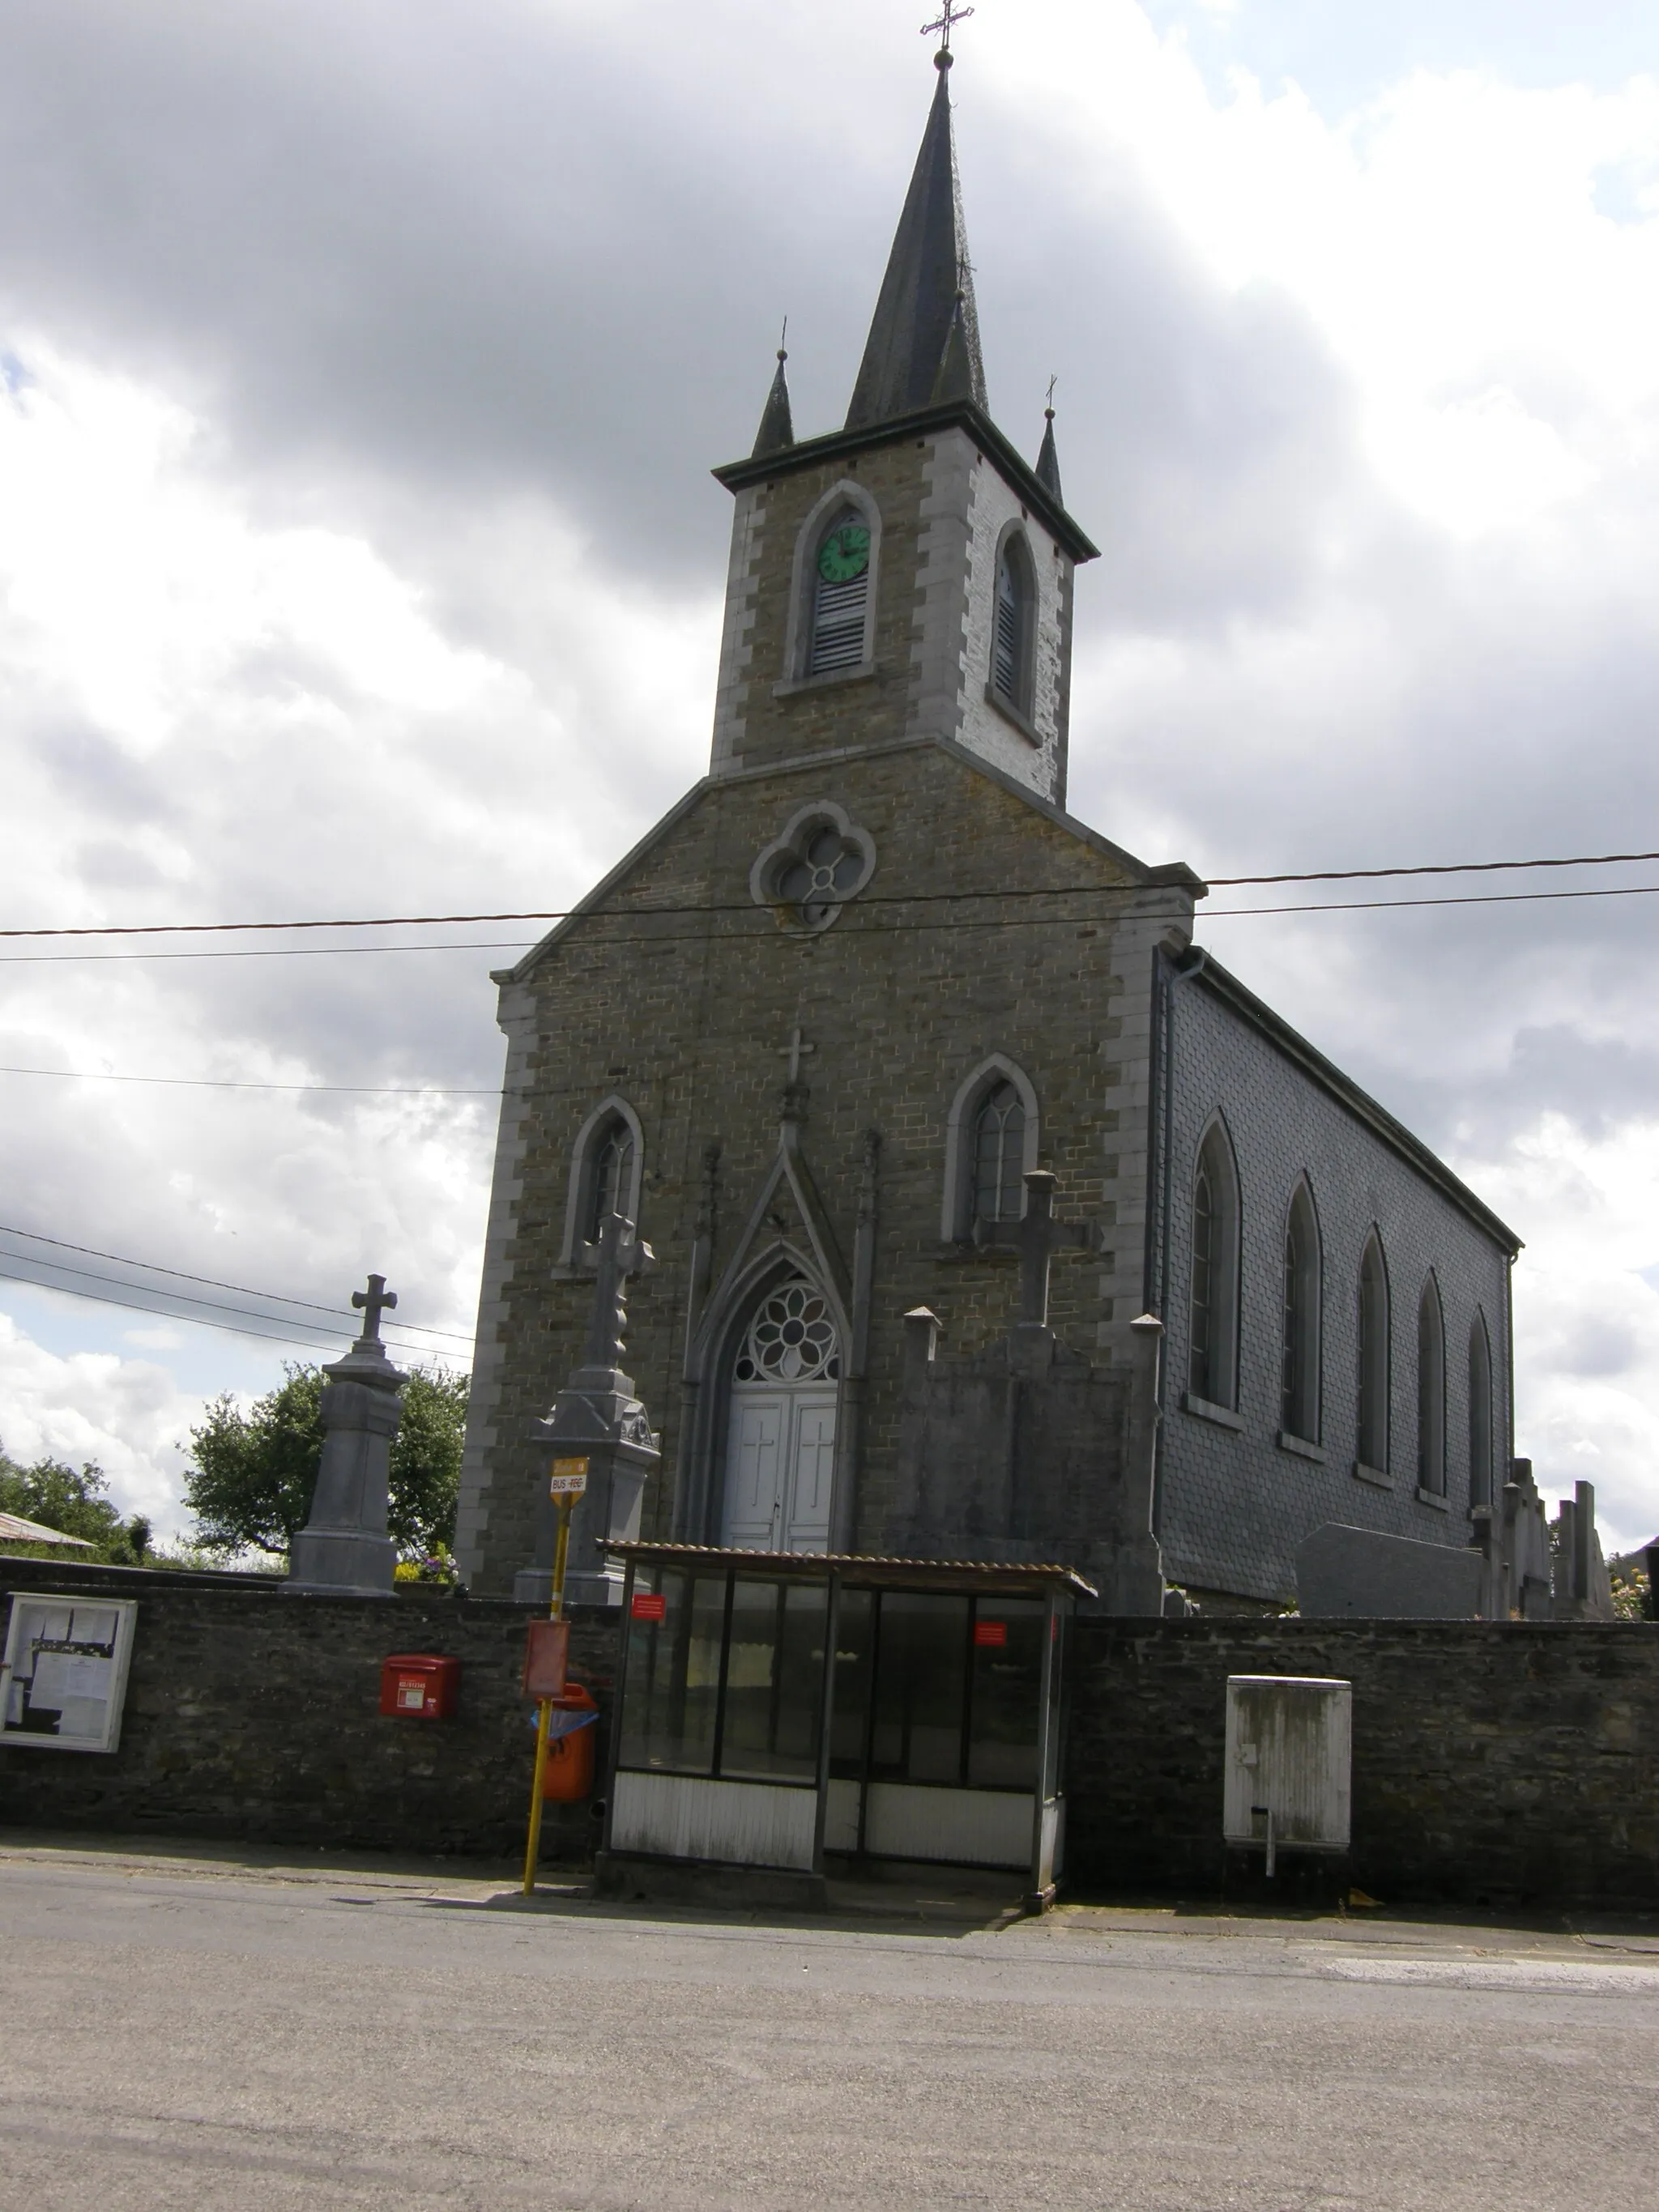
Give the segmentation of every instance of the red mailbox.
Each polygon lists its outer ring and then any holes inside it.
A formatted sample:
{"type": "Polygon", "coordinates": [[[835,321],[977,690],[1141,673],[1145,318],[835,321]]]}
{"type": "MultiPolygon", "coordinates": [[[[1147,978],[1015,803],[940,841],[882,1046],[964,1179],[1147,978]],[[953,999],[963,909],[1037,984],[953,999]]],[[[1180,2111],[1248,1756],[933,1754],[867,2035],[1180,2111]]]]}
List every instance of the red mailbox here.
{"type": "Polygon", "coordinates": [[[396,1655],[382,1661],[380,1710],[382,1716],[428,1719],[451,1718],[455,1712],[458,1698],[460,1663],[458,1658],[429,1655],[396,1655]]]}

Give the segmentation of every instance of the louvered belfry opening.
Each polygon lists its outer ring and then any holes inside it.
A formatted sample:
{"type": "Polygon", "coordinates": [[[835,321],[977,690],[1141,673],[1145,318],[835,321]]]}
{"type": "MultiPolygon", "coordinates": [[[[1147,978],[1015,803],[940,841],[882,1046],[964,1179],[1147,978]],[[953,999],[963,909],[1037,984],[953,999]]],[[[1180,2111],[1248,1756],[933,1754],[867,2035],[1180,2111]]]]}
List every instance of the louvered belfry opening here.
{"type": "Polygon", "coordinates": [[[998,562],[996,603],[992,676],[993,689],[998,697],[1023,714],[1029,712],[1028,646],[1031,597],[1028,554],[1017,532],[1004,543],[998,562]]]}
{"type": "MultiPolygon", "coordinates": [[[[857,574],[839,580],[825,574],[820,562],[815,570],[811,641],[807,674],[812,676],[836,673],[857,667],[865,658],[865,642],[871,570],[866,552],[863,565],[857,574]]],[[[863,517],[850,507],[836,517],[824,534],[822,545],[825,547],[855,532],[868,540],[863,517]]]]}

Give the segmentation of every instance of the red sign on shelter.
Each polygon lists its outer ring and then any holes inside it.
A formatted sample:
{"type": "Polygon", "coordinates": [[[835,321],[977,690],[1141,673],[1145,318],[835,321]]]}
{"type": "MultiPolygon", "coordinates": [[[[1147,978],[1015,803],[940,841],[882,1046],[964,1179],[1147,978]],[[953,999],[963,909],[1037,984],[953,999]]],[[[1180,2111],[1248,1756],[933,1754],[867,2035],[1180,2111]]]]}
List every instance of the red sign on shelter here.
{"type": "Polygon", "coordinates": [[[1006,1621],[993,1620],[980,1620],[975,1621],[974,1628],[974,1641],[976,1647],[1006,1649],[1007,1643],[1007,1625],[1006,1621]]]}
{"type": "Polygon", "coordinates": [[[665,1620],[666,1609],[666,1600],[664,1595],[637,1592],[632,1596],[631,1614],[633,1619],[642,1621],[660,1622],[665,1620]]]}

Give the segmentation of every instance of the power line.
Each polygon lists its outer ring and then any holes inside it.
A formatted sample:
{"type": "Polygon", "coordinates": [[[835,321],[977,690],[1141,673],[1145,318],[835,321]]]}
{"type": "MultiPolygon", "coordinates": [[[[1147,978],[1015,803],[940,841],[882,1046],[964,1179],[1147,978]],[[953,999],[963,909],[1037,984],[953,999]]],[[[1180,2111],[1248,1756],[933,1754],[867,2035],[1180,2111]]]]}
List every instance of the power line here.
{"type": "MultiPolygon", "coordinates": [[[[0,1224],[0,1233],[71,1252],[83,1257],[94,1257],[210,1288],[228,1290],[240,1296],[262,1299],[270,1304],[289,1305],[356,1326],[357,1318],[354,1312],[214,1279],[205,1278],[126,1255],[116,1255],[21,1229],[14,1225],[0,1224]]],[[[403,1323],[394,1325],[399,1336],[406,1340],[410,1332],[422,1335],[434,1335],[471,1346],[473,1340],[470,1334],[441,1330],[418,1324],[403,1323]]],[[[37,1261],[29,1254],[14,1254],[8,1255],[46,1267],[63,1264],[45,1260],[37,1261]]],[[[404,1348],[417,1352],[426,1347],[407,1341],[404,1348]]],[[[185,1297],[188,1294],[157,1291],[156,1294],[185,1297]]],[[[283,1317],[272,1315],[252,1317],[281,1321],[283,1317]]],[[[112,1282],[118,1279],[99,1274],[94,1279],[112,1282]]],[[[143,1290],[146,1285],[125,1285],[143,1290]]]]}
{"type": "MultiPolygon", "coordinates": [[[[254,921],[0,928],[0,939],[33,939],[97,936],[290,932],[329,929],[483,925],[491,923],[563,921],[583,910],[578,908],[254,921]]],[[[1659,860],[1659,850],[1618,854],[1453,863],[1407,864],[1379,867],[1205,878],[1208,884],[1229,888],[1406,877],[1632,864],[1659,860]]],[[[948,892],[877,895],[860,900],[862,907],[926,904],[988,896],[1008,898],[1063,896],[1100,891],[1102,885],[1065,887],[1005,887],[992,892],[948,892]]],[[[750,911],[744,905],[696,905],[635,909],[678,918],[696,914],[750,911]]]]}
{"type": "Polygon", "coordinates": [[[500,1097],[501,1088],[407,1087],[264,1082],[208,1079],[185,1079],[131,1074],[0,1066],[0,1074],[94,1082],[109,1082],[223,1090],[415,1097],[500,1097]]]}
{"type": "MultiPolygon", "coordinates": [[[[1206,908],[1198,919],[1206,922],[1226,919],[1622,898],[1659,894],[1659,884],[1587,887],[1553,891],[1468,894],[1407,899],[1310,902],[1233,908],[1206,908]]],[[[1122,921],[1188,922],[1194,918],[1188,908],[1126,910],[1120,905],[1109,912],[892,922],[850,921],[838,930],[840,937],[884,933],[915,937],[930,933],[1109,925],[1122,921]]],[[[52,964],[91,961],[314,957],[373,954],[489,950],[529,951],[530,942],[474,944],[288,947],[195,952],[0,954],[0,964],[52,964]]],[[[595,939],[598,945],[755,943],[770,941],[763,932],[612,930],[595,939]]],[[[635,909],[586,912],[581,918],[595,925],[692,914],[748,915],[760,921],[767,912],[745,906],[635,909]]],[[[1008,892],[985,890],[938,895],[962,901],[986,902],[1007,896],[1118,898],[1134,887],[1097,884],[1008,892]]]]}
{"type": "MultiPolygon", "coordinates": [[[[299,1338],[227,1322],[216,1322],[197,1316],[177,1314],[161,1308],[62,1284],[46,1283],[0,1267],[0,1279],[85,1301],[149,1314],[155,1317],[313,1352],[329,1348],[317,1340],[299,1338]]],[[[12,1255],[8,1256],[27,1259],[27,1255],[12,1255]]]]}

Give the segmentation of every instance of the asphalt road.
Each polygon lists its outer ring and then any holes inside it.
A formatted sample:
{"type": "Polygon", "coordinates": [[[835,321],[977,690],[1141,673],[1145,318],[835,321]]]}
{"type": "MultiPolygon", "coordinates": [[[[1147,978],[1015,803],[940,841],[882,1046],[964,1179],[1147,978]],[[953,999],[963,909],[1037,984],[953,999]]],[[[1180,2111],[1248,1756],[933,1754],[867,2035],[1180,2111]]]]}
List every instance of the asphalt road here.
{"type": "Polygon", "coordinates": [[[1634,1930],[1572,1934],[1076,1909],[1040,1923],[975,1926],[945,1879],[908,1900],[912,1916],[790,1926],[589,1906],[557,1896],[526,1907],[505,1883],[452,1875],[53,1849],[15,1835],[0,1854],[0,2204],[8,2212],[264,2212],[264,2208],[717,2208],[1094,2207],[1162,2212],[1540,2212],[1651,2205],[1659,2189],[1659,1936],[1634,1930]]]}

